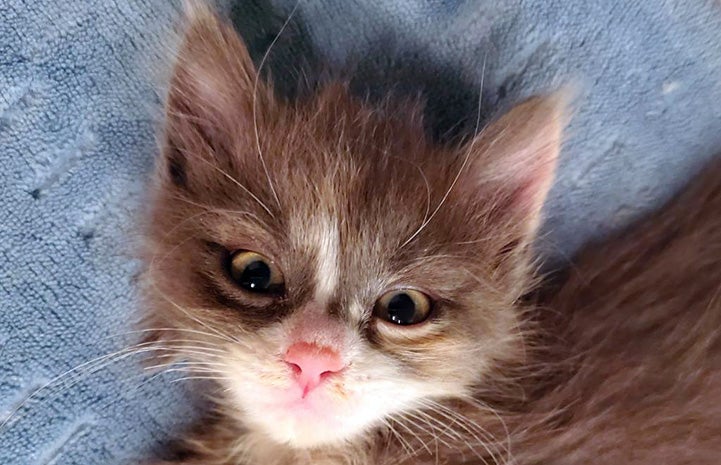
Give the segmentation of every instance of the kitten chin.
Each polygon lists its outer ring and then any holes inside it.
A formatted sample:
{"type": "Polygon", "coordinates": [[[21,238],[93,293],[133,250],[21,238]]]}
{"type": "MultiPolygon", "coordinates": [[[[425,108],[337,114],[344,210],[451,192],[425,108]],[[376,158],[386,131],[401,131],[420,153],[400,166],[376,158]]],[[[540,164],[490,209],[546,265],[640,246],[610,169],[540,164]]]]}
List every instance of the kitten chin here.
{"type": "Polygon", "coordinates": [[[529,353],[527,314],[522,299],[535,284],[531,245],[540,221],[540,211],[551,183],[560,146],[567,98],[561,93],[526,101],[456,148],[436,146],[424,135],[421,104],[409,100],[371,104],[352,96],[343,83],[331,83],[311,97],[290,102],[277,98],[259,76],[238,34],[209,11],[197,5],[191,10],[169,88],[162,155],[159,159],[148,228],[146,285],[148,346],[160,363],[177,362],[176,368],[213,381],[216,421],[188,440],[192,450],[185,463],[222,464],[251,463],[379,463],[390,449],[389,464],[432,453],[431,448],[461,444],[449,457],[480,457],[499,448],[484,431],[499,422],[497,413],[474,395],[480,387],[490,391],[511,386],[509,366],[523,362],[529,353]],[[453,406],[472,405],[486,416],[475,425],[467,422],[453,406]],[[432,447],[424,437],[429,429],[437,437],[432,447]]]}

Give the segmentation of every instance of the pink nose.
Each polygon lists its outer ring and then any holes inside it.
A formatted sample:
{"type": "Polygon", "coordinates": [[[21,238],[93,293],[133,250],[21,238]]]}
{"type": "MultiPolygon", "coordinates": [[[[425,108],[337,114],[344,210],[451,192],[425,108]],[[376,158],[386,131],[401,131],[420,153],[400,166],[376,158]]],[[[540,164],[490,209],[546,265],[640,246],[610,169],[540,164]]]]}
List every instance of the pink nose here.
{"type": "Polygon", "coordinates": [[[300,342],[294,344],[289,347],[284,357],[284,361],[292,368],[295,374],[297,382],[303,391],[302,397],[305,398],[309,392],[315,388],[325,379],[331,375],[340,371],[344,368],[344,364],[337,352],[330,348],[304,342],[300,342]]]}

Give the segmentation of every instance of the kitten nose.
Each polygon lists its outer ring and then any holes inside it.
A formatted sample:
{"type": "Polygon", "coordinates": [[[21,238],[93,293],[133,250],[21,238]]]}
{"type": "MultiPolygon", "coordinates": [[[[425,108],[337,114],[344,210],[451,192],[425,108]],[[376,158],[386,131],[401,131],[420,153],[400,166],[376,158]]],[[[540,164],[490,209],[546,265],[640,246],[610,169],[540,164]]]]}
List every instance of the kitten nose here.
{"type": "Polygon", "coordinates": [[[322,347],[315,344],[303,342],[295,343],[289,347],[284,357],[284,361],[294,370],[296,380],[303,391],[302,397],[305,398],[309,392],[318,386],[327,377],[342,370],[345,366],[338,353],[332,349],[327,347],[322,347]]]}

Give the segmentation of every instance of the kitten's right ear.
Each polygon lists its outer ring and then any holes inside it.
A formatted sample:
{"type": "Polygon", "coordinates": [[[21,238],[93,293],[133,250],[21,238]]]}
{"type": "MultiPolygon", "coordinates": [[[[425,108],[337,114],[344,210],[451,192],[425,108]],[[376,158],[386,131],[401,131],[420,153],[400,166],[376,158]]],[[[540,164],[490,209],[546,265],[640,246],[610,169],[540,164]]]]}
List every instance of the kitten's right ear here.
{"type": "Polygon", "coordinates": [[[188,181],[188,169],[203,164],[223,162],[223,154],[231,153],[238,144],[245,144],[252,135],[254,125],[273,102],[272,93],[267,84],[259,81],[257,72],[246,47],[233,27],[219,19],[217,15],[201,2],[187,1],[185,11],[186,23],[167,97],[165,139],[166,172],[173,183],[184,186],[188,181]]]}
{"type": "Polygon", "coordinates": [[[532,98],[522,103],[491,124],[464,149],[470,159],[468,172],[460,181],[460,188],[469,199],[485,199],[482,208],[491,207],[493,221],[503,225],[508,234],[508,246],[504,250],[514,247],[520,249],[533,240],[540,223],[541,210],[552,183],[563,137],[563,132],[571,113],[570,103],[575,93],[573,88],[569,87],[548,96],[532,98]]]}

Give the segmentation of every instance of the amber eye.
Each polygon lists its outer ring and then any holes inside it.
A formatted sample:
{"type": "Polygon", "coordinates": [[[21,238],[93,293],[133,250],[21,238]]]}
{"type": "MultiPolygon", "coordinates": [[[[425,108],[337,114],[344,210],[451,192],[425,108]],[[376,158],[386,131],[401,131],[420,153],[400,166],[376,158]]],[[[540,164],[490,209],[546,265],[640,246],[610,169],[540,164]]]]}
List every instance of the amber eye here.
{"type": "Polygon", "coordinates": [[[397,325],[411,325],[419,323],[427,319],[431,311],[431,302],[428,296],[418,291],[411,289],[403,289],[389,292],[383,295],[376,303],[374,310],[374,315],[379,318],[397,325]]]}
{"type": "Polygon", "coordinates": [[[278,268],[272,261],[262,255],[254,252],[241,250],[233,253],[230,258],[229,271],[232,278],[240,287],[250,292],[257,293],[278,293],[282,291],[284,284],[284,279],[282,274],[278,268]]]}

